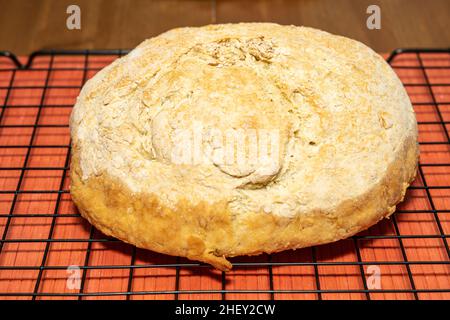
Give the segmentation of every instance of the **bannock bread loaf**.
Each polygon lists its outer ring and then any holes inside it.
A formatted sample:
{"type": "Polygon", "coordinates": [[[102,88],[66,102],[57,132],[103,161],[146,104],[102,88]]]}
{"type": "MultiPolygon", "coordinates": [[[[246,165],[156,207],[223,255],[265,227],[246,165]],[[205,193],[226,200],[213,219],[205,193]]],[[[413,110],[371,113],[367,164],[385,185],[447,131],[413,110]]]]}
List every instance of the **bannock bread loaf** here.
{"type": "Polygon", "coordinates": [[[223,271],[232,268],[226,257],[269,253],[327,243],[351,236],[393,213],[415,176],[418,158],[417,123],[407,93],[393,70],[378,54],[359,42],[310,28],[263,23],[246,23],[175,29],[143,42],[128,54],[107,66],[85,84],[73,110],[70,123],[72,142],[71,175],[71,195],[82,216],[103,232],[139,247],[208,263],[223,271]]]}

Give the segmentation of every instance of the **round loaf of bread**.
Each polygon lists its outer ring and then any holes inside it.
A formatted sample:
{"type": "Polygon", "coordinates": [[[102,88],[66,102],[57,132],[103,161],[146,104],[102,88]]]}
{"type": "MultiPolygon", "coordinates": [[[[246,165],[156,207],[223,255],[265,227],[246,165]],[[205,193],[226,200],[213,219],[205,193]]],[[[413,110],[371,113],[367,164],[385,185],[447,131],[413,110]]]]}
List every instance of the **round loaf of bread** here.
{"type": "Polygon", "coordinates": [[[232,268],[226,257],[269,253],[332,242],[351,236],[393,213],[415,176],[418,158],[417,123],[409,98],[397,76],[383,58],[359,42],[310,28],[263,23],[246,23],[175,29],[143,42],[128,54],[103,69],[85,84],[74,107],[70,122],[72,142],[71,175],[71,195],[82,216],[103,232],[139,247],[208,263],[223,271],[232,268]]]}

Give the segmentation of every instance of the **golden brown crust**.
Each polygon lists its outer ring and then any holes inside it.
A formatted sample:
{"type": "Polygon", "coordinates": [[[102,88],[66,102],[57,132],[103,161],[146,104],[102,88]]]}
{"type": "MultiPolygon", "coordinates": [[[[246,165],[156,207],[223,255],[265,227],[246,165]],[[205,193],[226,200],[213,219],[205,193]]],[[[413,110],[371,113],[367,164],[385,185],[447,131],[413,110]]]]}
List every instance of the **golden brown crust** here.
{"type": "Polygon", "coordinates": [[[403,200],[407,188],[415,177],[417,167],[418,149],[417,141],[413,136],[401,146],[397,161],[391,164],[380,184],[357,199],[343,203],[331,212],[318,211],[298,215],[293,218],[281,217],[261,212],[251,213],[238,220],[234,220],[225,203],[191,205],[182,199],[173,210],[161,205],[157,195],[145,194],[134,194],[121,183],[111,177],[105,172],[85,181],[82,180],[77,157],[77,146],[75,141],[71,165],[71,195],[81,214],[104,233],[143,248],[170,255],[181,256],[208,263],[221,270],[229,270],[233,266],[225,258],[241,255],[256,255],[264,252],[269,253],[327,243],[346,238],[366,229],[394,212],[396,204],[403,200]]]}

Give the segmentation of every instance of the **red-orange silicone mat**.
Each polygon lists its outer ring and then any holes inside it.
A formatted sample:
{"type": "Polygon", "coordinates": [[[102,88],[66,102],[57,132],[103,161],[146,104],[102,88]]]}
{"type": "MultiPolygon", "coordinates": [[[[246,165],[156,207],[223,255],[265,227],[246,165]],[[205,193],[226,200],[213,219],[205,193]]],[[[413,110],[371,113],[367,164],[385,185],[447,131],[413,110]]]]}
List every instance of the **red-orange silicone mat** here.
{"type": "Polygon", "coordinates": [[[139,249],[103,235],[80,217],[70,198],[69,158],[70,140],[68,121],[72,107],[83,83],[119,55],[108,52],[55,53],[36,55],[28,68],[19,68],[8,58],[0,57],[0,252],[0,299],[450,299],[450,139],[450,53],[420,51],[396,52],[390,62],[404,84],[413,103],[419,124],[420,164],[417,178],[393,216],[354,237],[331,244],[270,255],[233,258],[233,271],[223,273],[196,262],[139,249]]]}

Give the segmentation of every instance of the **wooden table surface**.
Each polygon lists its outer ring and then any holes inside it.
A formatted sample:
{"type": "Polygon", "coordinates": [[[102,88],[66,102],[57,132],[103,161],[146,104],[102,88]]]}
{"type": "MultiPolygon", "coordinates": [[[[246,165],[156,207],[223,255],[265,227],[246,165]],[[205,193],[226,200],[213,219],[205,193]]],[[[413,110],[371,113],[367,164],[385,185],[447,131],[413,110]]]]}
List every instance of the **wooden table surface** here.
{"type": "Polygon", "coordinates": [[[0,50],[8,50],[22,56],[38,49],[105,49],[132,48],[146,38],[153,36],[172,28],[182,26],[196,26],[215,23],[250,21],[268,21],[280,23],[311,26],[360,40],[379,52],[387,52],[399,47],[450,47],[450,0],[301,0],[264,0],[244,1],[222,0],[149,1],[139,0],[33,0],[0,0],[0,50]],[[67,14],[65,9],[71,4],[77,4],[81,9],[81,30],[67,30],[66,25],[67,14]],[[381,7],[381,30],[368,30],[366,26],[367,8],[371,3],[381,7]]]}

